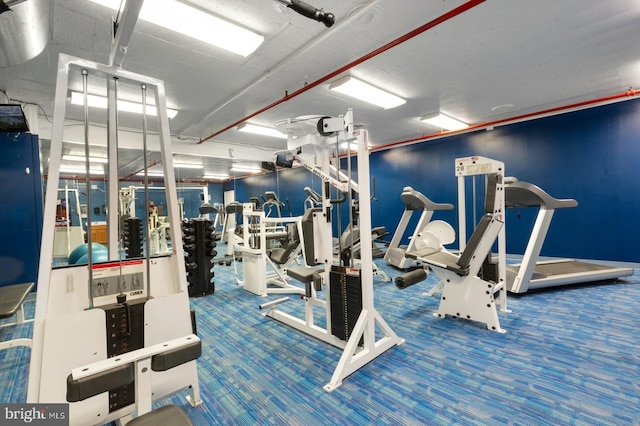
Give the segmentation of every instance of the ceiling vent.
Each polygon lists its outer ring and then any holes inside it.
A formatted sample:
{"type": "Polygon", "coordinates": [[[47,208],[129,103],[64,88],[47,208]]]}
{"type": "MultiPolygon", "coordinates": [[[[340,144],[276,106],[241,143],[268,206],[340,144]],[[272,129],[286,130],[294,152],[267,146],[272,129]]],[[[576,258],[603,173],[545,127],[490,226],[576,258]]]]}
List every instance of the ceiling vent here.
{"type": "Polygon", "coordinates": [[[50,9],[52,2],[48,0],[0,0],[0,68],[12,66],[27,62],[41,53],[47,44],[49,33],[50,9]]]}

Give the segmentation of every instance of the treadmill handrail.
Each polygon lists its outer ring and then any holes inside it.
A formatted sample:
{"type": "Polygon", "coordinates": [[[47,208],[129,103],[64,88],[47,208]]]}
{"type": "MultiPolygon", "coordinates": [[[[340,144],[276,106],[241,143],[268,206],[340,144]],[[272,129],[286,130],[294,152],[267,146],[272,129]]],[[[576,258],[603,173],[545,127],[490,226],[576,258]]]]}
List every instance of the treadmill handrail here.
{"type": "Polygon", "coordinates": [[[536,185],[526,182],[516,181],[514,182],[508,182],[504,185],[505,193],[505,203],[507,208],[515,208],[542,207],[546,209],[557,209],[578,207],[578,202],[574,199],[557,199],[553,197],[536,185]]]}
{"type": "Polygon", "coordinates": [[[406,186],[401,194],[401,200],[405,205],[407,210],[415,210],[419,211],[426,210],[432,211],[447,210],[453,210],[454,206],[449,203],[435,203],[421,193],[415,190],[411,186],[406,186]]]}

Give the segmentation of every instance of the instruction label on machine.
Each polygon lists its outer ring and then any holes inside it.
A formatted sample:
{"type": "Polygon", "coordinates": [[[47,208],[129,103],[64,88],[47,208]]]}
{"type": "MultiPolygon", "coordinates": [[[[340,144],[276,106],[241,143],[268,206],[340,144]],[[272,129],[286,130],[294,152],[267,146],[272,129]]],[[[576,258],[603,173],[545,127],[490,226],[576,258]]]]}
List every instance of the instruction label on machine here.
{"type": "Polygon", "coordinates": [[[459,158],[455,160],[455,176],[465,176],[484,175],[504,171],[504,165],[502,162],[479,156],[475,156],[471,157],[459,158]]]}
{"type": "Polygon", "coordinates": [[[146,297],[146,288],[144,284],[144,280],[145,270],[143,260],[130,260],[119,262],[104,263],[93,265],[92,291],[95,305],[102,305],[115,303],[117,294],[125,294],[128,300],[146,297]]]}

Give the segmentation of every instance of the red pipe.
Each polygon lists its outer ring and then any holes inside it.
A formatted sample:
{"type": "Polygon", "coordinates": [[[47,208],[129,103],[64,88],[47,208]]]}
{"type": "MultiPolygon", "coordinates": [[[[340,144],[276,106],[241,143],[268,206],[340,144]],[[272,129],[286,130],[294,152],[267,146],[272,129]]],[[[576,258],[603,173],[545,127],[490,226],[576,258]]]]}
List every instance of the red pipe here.
{"type": "Polygon", "coordinates": [[[522,121],[528,119],[532,119],[551,114],[564,112],[568,110],[604,103],[640,95],[640,90],[634,90],[630,89],[624,92],[608,96],[580,102],[516,116],[508,118],[473,125],[461,130],[441,132],[387,144],[372,148],[371,151],[378,151],[412,143],[418,142],[464,133],[475,130],[507,124],[511,122],[522,121]]]}
{"type": "Polygon", "coordinates": [[[372,58],[446,21],[482,3],[487,0],[471,0],[458,7],[425,24],[369,53],[326,75],[310,83],[290,94],[286,93],[284,97],[261,109],[247,116],[200,140],[198,145],[252,118],[313,88],[372,58]]]}

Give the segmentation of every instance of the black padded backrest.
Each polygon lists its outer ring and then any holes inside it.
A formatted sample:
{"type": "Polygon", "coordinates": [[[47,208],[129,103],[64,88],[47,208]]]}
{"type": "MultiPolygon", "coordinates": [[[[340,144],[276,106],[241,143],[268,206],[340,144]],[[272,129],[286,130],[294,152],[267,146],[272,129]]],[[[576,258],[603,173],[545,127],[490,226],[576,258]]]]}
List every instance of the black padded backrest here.
{"type": "Polygon", "coordinates": [[[286,262],[292,254],[296,251],[300,244],[300,238],[296,224],[289,224],[287,227],[287,231],[290,237],[277,254],[274,250],[272,257],[270,256],[271,260],[279,264],[282,264],[286,262]]]}
{"type": "Polygon", "coordinates": [[[474,257],[481,241],[493,217],[491,214],[486,214],[480,221],[460,257],[456,263],[459,265],[462,270],[469,268],[471,261],[474,257]]]}
{"type": "Polygon", "coordinates": [[[321,213],[323,209],[319,208],[314,208],[312,209],[308,209],[304,214],[302,220],[302,229],[304,241],[304,245],[303,247],[305,260],[309,266],[319,265],[319,263],[315,261],[314,238],[313,215],[315,213],[321,213]]]}
{"type": "Polygon", "coordinates": [[[71,373],[67,378],[67,393],[66,398],[68,402],[74,402],[81,401],[104,392],[120,388],[133,382],[135,377],[134,364],[131,363],[115,367],[103,372],[99,373],[77,380],[73,380],[71,373]]]}
{"type": "Polygon", "coordinates": [[[488,174],[486,177],[487,183],[487,187],[485,201],[485,213],[493,214],[495,210],[496,202],[497,185],[502,182],[502,176],[494,173],[495,174],[488,174]]]}

